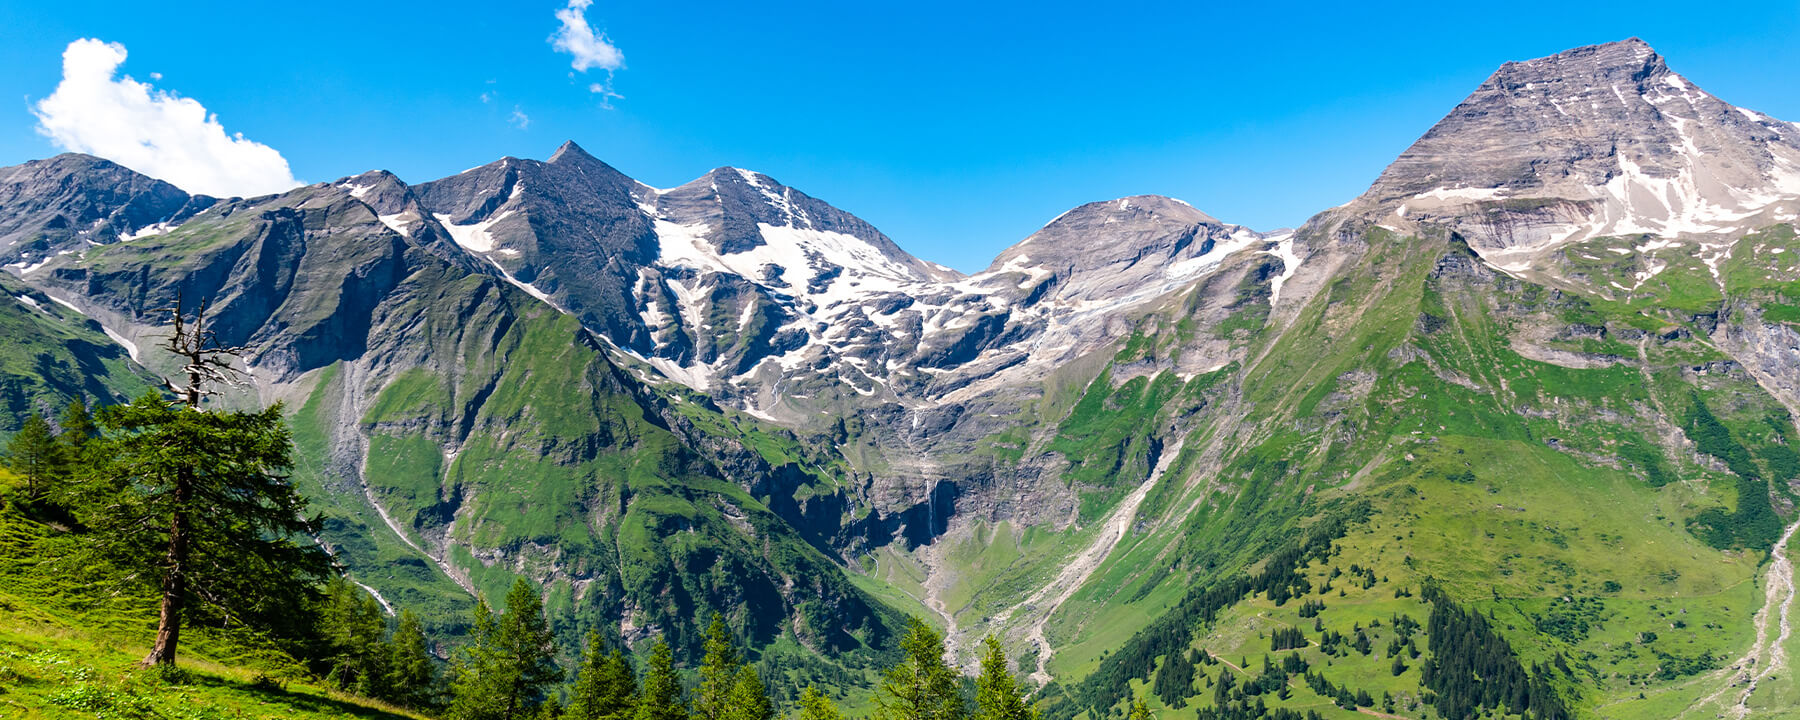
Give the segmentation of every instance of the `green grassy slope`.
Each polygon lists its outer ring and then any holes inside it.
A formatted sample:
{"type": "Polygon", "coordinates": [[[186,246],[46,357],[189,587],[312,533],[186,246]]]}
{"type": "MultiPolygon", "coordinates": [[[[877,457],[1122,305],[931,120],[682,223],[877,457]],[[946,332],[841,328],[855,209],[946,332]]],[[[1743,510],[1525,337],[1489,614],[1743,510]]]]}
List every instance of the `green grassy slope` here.
{"type": "MultiPolygon", "coordinates": [[[[1763,602],[1756,576],[1783,522],[1773,508],[1791,506],[1793,424],[1786,409],[1708,340],[1712,313],[1732,303],[1778,303],[1785,287],[1775,273],[1739,282],[1750,271],[1728,266],[1725,281],[1716,284],[1705,266],[1666,268],[1665,284],[1715,288],[1710,300],[1698,289],[1666,305],[1534,285],[1487,270],[1455,239],[1402,237],[1369,227],[1364,253],[1287,326],[1240,333],[1250,361],[1209,403],[1222,414],[1191,428],[1185,448],[1202,470],[1154,489],[1137,522],[1146,531],[1123,543],[1055,618],[1055,675],[1088,680],[1056,689],[1057,714],[1116,714],[1122,678],[1149,692],[1172,652],[1216,654],[1246,669],[1202,665],[1191,684],[1154,704],[1210,707],[1220,671],[1254,680],[1270,651],[1273,629],[1298,627],[1310,638],[1300,657],[1331,682],[1392,696],[1404,717],[1433,717],[1416,669],[1392,673],[1391,631],[1369,628],[1403,613],[1423,623],[1430,610],[1419,590],[1432,581],[1457,605],[1488,615],[1524,666],[1561,660],[1551,679],[1568,706],[1582,716],[1665,717],[1718,686],[1716,672],[1751,643],[1750,617],[1763,602]],[[1262,569],[1299,528],[1336,515],[1351,501],[1367,504],[1368,515],[1332,544],[1331,557],[1301,570],[1325,611],[1302,618],[1300,601],[1250,593],[1198,625],[1169,624],[1207,592],[1262,569]],[[1326,632],[1351,637],[1359,629],[1372,640],[1372,652],[1325,655],[1316,645],[1326,632]]],[[[1290,698],[1261,695],[1270,707],[1328,710],[1332,707],[1295,675],[1290,698]]],[[[1139,347],[1178,346],[1179,324],[1165,321],[1139,347]]],[[[1158,422],[1187,413],[1196,401],[1176,399],[1148,411],[1158,422]]],[[[1744,239],[1745,248],[1791,241],[1791,230],[1778,228],[1744,239]]],[[[1166,375],[1132,380],[1149,389],[1172,381],[1166,375]]],[[[1128,385],[1096,385],[1105,393],[1133,393],[1128,385]]]]}
{"type": "MultiPolygon", "coordinates": [[[[156,614],[154,600],[101,568],[65,566],[57,559],[69,556],[68,544],[79,541],[10,508],[0,507],[0,717],[24,720],[127,718],[134,720],[219,720],[242,718],[359,718],[396,720],[420,716],[331,690],[309,679],[301,666],[276,646],[252,632],[190,627],[184,637],[180,671],[172,674],[135,667],[153,640],[156,614]]],[[[13,476],[0,469],[0,497],[17,485],[13,476]]]]}
{"type": "Polygon", "coordinates": [[[7,340],[0,344],[0,440],[10,436],[31,412],[41,412],[54,419],[72,398],[81,397],[91,404],[118,402],[134,397],[153,386],[143,370],[132,362],[125,349],[107,337],[97,323],[57,303],[8,274],[0,272],[0,336],[7,340]]]}

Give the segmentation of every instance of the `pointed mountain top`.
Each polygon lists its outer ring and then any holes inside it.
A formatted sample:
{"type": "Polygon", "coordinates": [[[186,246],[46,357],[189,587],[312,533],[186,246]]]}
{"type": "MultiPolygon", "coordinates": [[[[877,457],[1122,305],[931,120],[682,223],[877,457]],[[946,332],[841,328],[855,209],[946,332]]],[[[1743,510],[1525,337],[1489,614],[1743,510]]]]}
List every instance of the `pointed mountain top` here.
{"type": "Polygon", "coordinates": [[[0,264],[41,258],[90,243],[106,244],[150,226],[178,223],[218,202],[212,197],[188,194],[177,187],[100,157],[77,153],[68,153],[0,169],[0,197],[7,198],[12,212],[0,220],[0,264]]]}
{"type": "Polygon", "coordinates": [[[1774,219],[1779,204],[1794,202],[1800,182],[1800,134],[1766,116],[1729,105],[1673,72],[1648,44],[1633,38],[1504,65],[1393,162],[1355,204],[1378,217],[1447,224],[1461,232],[1478,252],[1524,257],[1594,236],[1648,234],[1664,237],[1727,234],[1774,219]]]}
{"type": "Polygon", "coordinates": [[[1364,198],[1388,203],[1427,192],[1500,194],[1529,187],[1570,183],[1583,186],[1601,184],[1619,170],[1618,153],[1644,154],[1639,165],[1661,165],[1671,156],[1667,148],[1680,146],[1679,131],[1668,119],[1671,113],[1699,118],[1714,117],[1730,108],[1679,77],[1647,43],[1635,37],[1623,41],[1587,46],[1532,60],[1506,63],[1390,165],[1364,198]],[[1700,114],[1695,103],[1718,105],[1700,114]],[[1666,103],[1670,97],[1680,100],[1680,109],[1666,103]]]}
{"type": "Polygon", "coordinates": [[[1527,84],[1542,82],[1558,83],[1607,81],[1639,83],[1669,72],[1665,60],[1641,39],[1634,37],[1625,40],[1576,48],[1552,55],[1531,60],[1504,63],[1479,89],[1517,88],[1527,84]]]}
{"type": "Polygon", "coordinates": [[[567,140],[550,156],[547,162],[553,164],[565,161],[593,161],[597,159],[582,148],[574,140],[567,140]]]}

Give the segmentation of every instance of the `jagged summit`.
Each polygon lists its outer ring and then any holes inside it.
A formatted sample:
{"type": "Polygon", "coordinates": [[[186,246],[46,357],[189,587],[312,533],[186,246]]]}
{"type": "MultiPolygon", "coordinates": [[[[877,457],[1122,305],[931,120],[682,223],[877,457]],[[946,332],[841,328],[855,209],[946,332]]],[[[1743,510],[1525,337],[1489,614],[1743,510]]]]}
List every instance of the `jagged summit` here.
{"type": "Polygon", "coordinates": [[[1478,251],[1503,265],[1523,269],[1540,252],[1589,237],[1648,235],[1671,238],[1734,232],[1792,218],[1800,198],[1800,127],[1719,100],[1671,70],[1646,43],[1636,39],[1580,48],[1544,58],[1506,64],[1390,165],[1360,201],[1378,216],[1401,222],[1438,222],[1461,231],[1478,251]]]}
{"type": "Polygon", "coordinates": [[[12,210],[0,217],[0,263],[22,269],[37,267],[50,258],[91,244],[108,244],[174,225],[219,202],[213,197],[188,194],[172,184],[152,178],[108,160],[80,153],[66,153],[0,170],[0,205],[12,210]]]}
{"type": "Polygon", "coordinates": [[[1516,84],[1532,82],[1563,82],[1572,77],[1604,77],[1622,80],[1642,81],[1668,71],[1665,60],[1647,43],[1636,36],[1624,40],[1580,47],[1537,59],[1506,62],[1485,84],[1516,84]]]}

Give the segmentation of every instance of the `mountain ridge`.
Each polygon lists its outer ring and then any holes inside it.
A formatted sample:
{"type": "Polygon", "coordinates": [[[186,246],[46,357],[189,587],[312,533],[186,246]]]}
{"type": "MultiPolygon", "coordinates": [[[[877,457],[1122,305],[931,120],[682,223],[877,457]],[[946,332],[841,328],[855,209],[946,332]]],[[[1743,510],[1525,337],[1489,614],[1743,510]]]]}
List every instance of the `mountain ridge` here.
{"type": "Polygon", "coordinates": [[[1470,607],[1509,642],[1507,666],[1588,717],[1615,706],[1637,718],[1750,706],[1727,690],[1746,666],[1771,686],[1784,662],[1773,609],[1751,618],[1753,579],[1789,566],[1778,539],[1799,505],[1800,261],[1786,186],[1787,131],[1685,85],[1643,42],[1626,41],[1504,66],[1355,200],[1288,231],[1257,233],[1162,196],[1135,196],[1077,206],[1000,253],[984,272],[940,275],[859,220],[758,173],[722,167],[674,189],[647,188],[567,142],[547,162],[509,158],[413,187],[380,170],[267,198],[220,200],[176,227],[12,267],[22,285],[52,290],[149,348],[156,308],[178,291],[215,300],[227,339],[252,346],[258,399],[290,398],[303,451],[326,462],[306,475],[339,521],[331,537],[384,596],[439,609],[519,575],[545,586],[568,634],[593,627],[632,643],[662,632],[691,647],[700,608],[725,608],[758,648],[794,642],[817,657],[863,663],[903,611],[935,618],[959,658],[990,632],[1018,651],[1057,720],[1116,714],[1134,680],[1154,684],[1158,709],[1235,704],[1224,681],[1260,687],[1286,659],[1230,675],[1207,660],[1292,651],[1327,683],[1282,676],[1254,695],[1295,708],[1373,708],[1330,691],[1349,682],[1411,710],[1462,708],[1421,664],[1443,660],[1439,634],[1408,658],[1406,621],[1470,607]],[[1675,188],[1745,216],[1697,233],[1675,188]],[[1280,649],[1268,634],[1278,625],[1306,641],[1280,649]],[[1542,88],[1551,73],[1580,88],[1542,88]]]}

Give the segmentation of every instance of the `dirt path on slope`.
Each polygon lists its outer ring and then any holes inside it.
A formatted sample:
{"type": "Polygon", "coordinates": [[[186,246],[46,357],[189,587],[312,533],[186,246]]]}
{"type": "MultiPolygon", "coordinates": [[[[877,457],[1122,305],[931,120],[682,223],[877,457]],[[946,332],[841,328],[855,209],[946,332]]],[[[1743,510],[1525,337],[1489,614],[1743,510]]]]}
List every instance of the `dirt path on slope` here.
{"type": "MultiPolygon", "coordinates": [[[[1038,667],[1029,677],[1041,685],[1048,685],[1052,678],[1046,670],[1053,651],[1046,632],[1046,626],[1057,609],[1073,595],[1091,576],[1123,538],[1136,518],[1137,510],[1145,498],[1180,454],[1185,442],[1184,438],[1165,450],[1157,465],[1142,483],[1124,498],[1107,518],[1098,534],[1090,544],[1069,561],[1057,576],[1015,607],[1025,609],[1031,619],[1026,632],[1027,641],[1037,649],[1038,667]]],[[[1013,616],[1011,609],[996,621],[995,625],[1002,625],[1013,616]]]]}

